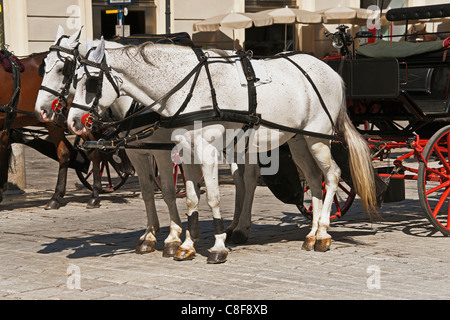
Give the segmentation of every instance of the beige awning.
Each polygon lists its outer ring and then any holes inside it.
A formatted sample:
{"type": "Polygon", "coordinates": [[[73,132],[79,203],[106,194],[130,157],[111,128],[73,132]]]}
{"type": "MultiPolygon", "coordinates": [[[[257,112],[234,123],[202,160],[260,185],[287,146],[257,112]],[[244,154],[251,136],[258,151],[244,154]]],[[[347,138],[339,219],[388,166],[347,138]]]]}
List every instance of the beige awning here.
{"type": "Polygon", "coordinates": [[[323,17],[321,14],[314,12],[292,8],[285,7],[285,8],[272,9],[268,10],[260,11],[273,17],[274,23],[278,24],[282,24],[303,23],[308,24],[323,23],[323,17]]]}
{"type": "Polygon", "coordinates": [[[331,8],[319,11],[316,13],[324,14],[325,22],[329,22],[326,20],[341,20],[364,19],[368,19],[371,12],[366,9],[360,8],[340,7],[331,8]]]}
{"type": "Polygon", "coordinates": [[[273,19],[270,15],[261,13],[251,13],[234,12],[225,14],[206,19],[200,22],[194,23],[193,28],[194,31],[216,31],[220,28],[233,29],[242,29],[249,28],[253,26],[259,27],[273,24],[273,19]]]}

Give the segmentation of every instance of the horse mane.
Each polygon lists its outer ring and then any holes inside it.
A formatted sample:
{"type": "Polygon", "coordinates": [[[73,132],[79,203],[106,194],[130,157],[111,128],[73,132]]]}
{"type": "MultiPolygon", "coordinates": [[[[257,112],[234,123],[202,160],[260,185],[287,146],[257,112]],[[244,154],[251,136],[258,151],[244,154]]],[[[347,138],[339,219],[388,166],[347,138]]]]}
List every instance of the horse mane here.
{"type": "Polygon", "coordinates": [[[157,44],[150,41],[137,45],[130,44],[120,48],[108,49],[111,50],[119,50],[129,58],[132,59],[137,57],[135,56],[139,56],[148,64],[154,67],[154,65],[147,55],[146,50],[148,47],[159,48],[166,50],[170,48],[175,48],[191,49],[191,47],[186,45],[176,44],[157,44]],[[132,52],[135,51],[135,53],[132,52]]]}

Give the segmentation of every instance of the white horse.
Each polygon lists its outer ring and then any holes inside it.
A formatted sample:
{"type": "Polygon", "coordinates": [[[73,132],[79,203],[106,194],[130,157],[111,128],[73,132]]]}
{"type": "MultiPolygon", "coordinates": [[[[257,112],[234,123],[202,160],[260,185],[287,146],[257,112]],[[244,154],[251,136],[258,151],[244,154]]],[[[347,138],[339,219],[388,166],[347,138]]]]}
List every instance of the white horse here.
{"type": "MultiPolygon", "coordinates": [[[[137,253],[145,253],[153,251],[156,244],[155,234],[159,229],[159,223],[154,202],[153,187],[153,166],[152,155],[156,158],[161,179],[163,197],[169,209],[171,220],[171,227],[169,235],[166,239],[163,254],[165,256],[172,256],[180,244],[181,224],[175,202],[172,163],[169,151],[161,150],[127,150],[128,155],[138,174],[142,194],[146,208],[148,221],[146,231],[141,238],[136,250],[137,253]]],[[[64,89],[66,85],[63,72],[66,59],[76,62],[79,57],[84,57],[87,51],[95,43],[85,44],[79,42],[81,29],[69,37],[64,36],[64,30],[59,27],[55,41],[65,51],[53,50],[48,54],[45,66],[46,70],[42,85],[45,89],[40,91],[36,103],[35,110],[37,115],[43,121],[51,121],[55,120],[55,114],[51,107],[52,103],[64,89]],[[74,57],[76,47],[78,56],[74,57]]],[[[246,242],[251,222],[251,211],[254,193],[259,175],[259,169],[258,165],[246,166],[232,164],[231,169],[236,189],[235,211],[233,221],[227,229],[230,241],[236,243],[246,242]]],[[[111,106],[112,113],[116,119],[123,119],[129,110],[132,99],[126,95],[116,100],[111,106]]],[[[167,131],[161,130],[146,142],[170,142],[170,136],[167,131]]],[[[105,42],[106,46],[112,48],[117,48],[123,46],[114,42],[105,42]]],[[[71,86],[66,94],[73,96],[75,89],[71,86]]],[[[129,134],[141,130],[137,128],[129,134]]],[[[62,99],[70,100],[69,96],[62,99]]],[[[194,173],[195,178],[200,176],[194,173]]]]}
{"type": "MultiPolygon", "coordinates": [[[[136,253],[148,253],[154,250],[156,243],[156,234],[159,229],[159,223],[155,205],[154,190],[153,155],[158,165],[163,198],[169,210],[170,218],[170,232],[164,243],[163,255],[169,257],[173,255],[181,244],[180,235],[182,231],[182,225],[176,204],[176,195],[173,179],[173,171],[170,151],[156,150],[151,152],[135,150],[126,150],[128,155],[138,175],[141,190],[147,213],[147,229],[141,237],[136,249],[136,253]]],[[[55,44],[58,43],[62,50],[52,50],[45,59],[45,74],[41,85],[48,90],[40,90],[36,101],[35,112],[42,121],[54,121],[55,114],[50,106],[55,99],[57,93],[63,92],[65,84],[63,71],[65,59],[70,59],[75,62],[79,57],[73,55],[70,50],[78,49],[80,56],[85,56],[88,47],[78,41],[81,30],[68,37],[63,36],[65,31],[60,27],[57,33],[55,44]]],[[[127,96],[123,96],[112,103],[111,108],[113,115],[118,119],[123,119],[130,107],[133,99],[127,96]]],[[[162,130],[152,139],[156,142],[167,140],[164,135],[162,130]]],[[[107,46],[116,48],[122,46],[113,42],[107,42],[107,46]]],[[[68,94],[74,95],[74,89],[71,85],[68,94]]],[[[64,97],[69,101],[69,97],[64,97]]]]}
{"type": "MultiPolygon", "coordinates": [[[[312,194],[313,210],[312,228],[303,245],[306,250],[326,251],[330,248],[331,237],[327,232],[332,201],[338,185],[340,170],[332,158],[330,147],[330,137],[336,128],[339,133],[343,134],[348,146],[354,187],[368,213],[376,211],[375,186],[370,153],[366,142],[355,129],[347,115],[343,82],[337,73],[318,59],[306,54],[296,54],[287,59],[269,59],[264,61],[264,67],[271,75],[273,81],[257,89],[258,104],[257,112],[267,125],[256,125],[253,143],[257,146],[266,146],[271,149],[288,142],[294,161],[306,177],[312,194]],[[328,116],[311,84],[294,65],[294,63],[303,67],[320,93],[328,112],[328,116]],[[326,196],[322,199],[322,174],[325,180],[326,196]],[[318,136],[312,133],[324,134],[329,136],[318,136]],[[266,121],[274,121],[275,129],[271,124],[266,121]],[[278,143],[272,143],[275,136],[278,143]]],[[[117,49],[105,49],[102,41],[89,65],[90,73],[98,76],[103,64],[103,75],[98,106],[108,106],[118,97],[117,90],[123,95],[128,95],[166,117],[177,115],[181,103],[188,95],[195,76],[186,79],[186,75],[195,74],[192,70],[200,70],[190,102],[181,114],[212,109],[211,79],[215,90],[218,106],[223,110],[247,111],[248,92],[241,85],[233,63],[209,63],[210,80],[201,67],[197,55],[189,48],[148,44],[117,49]],[[154,105],[154,100],[162,103],[154,105]]],[[[222,262],[228,252],[224,243],[225,235],[220,213],[216,158],[218,151],[213,144],[227,128],[239,128],[243,125],[219,120],[214,124],[176,136],[176,142],[186,150],[190,147],[203,161],[201,165],[207,191],[207,201],[212,210],[216,229],[215,242],[207,262],[222,262]]],[[[87,99],[86,85],[87,75],[80,69],[74,103],[91,107],[93,99],[87,99]]],[[[193,186],[187,183],[188,220],[198,204],[193,186]]],[[[187,252],[194,250],[189,225],[185,241],[179,249],[187,252]]],[[[205,51],[204,59],[211,61],[223,58],[213,51],[205,51]]],[[[70,109],[68,121],[75,110],[70,109]]]]}

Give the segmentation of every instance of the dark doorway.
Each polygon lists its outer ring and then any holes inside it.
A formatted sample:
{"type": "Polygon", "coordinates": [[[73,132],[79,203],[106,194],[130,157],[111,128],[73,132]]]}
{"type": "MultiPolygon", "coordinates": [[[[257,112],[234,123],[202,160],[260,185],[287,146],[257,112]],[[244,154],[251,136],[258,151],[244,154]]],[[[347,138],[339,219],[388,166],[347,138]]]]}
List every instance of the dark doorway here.
{"type": "Polygon", "coordinates": [[[270,56],[278,53],[284,51],[285,43],[285,34],[286,38],[287,51],[292,51],[294,47],[293,38],[294,40],[294,25],[292,24],[284,25],[286,24],[275,24],[264,27],[254,27],[246,29],[245,42],[245,50],[252,50],[255,56],[270,56]]]}
{"type": "MultiPolygon", "coordinates": [[[[124,16],[123,21],[123,25],[130,25],[130,34],[145,34],[145,11],[130,10],[127,16],[124,16]]],[[[106,14],[106,10],[102,10],[101,15],[101,33],[105,39],[112,39],[115,35],[115,27],[118,23],[118,19],[117,14],[106,14]]]]}
{"type": "Polygon", "coordinates": [[[143,11],[129,11],[128,16],[124,18],[126,19],[124,24],[130,25],[130,34],[144,34],[146,33],[145,28],[145,12],[143,11]]]}

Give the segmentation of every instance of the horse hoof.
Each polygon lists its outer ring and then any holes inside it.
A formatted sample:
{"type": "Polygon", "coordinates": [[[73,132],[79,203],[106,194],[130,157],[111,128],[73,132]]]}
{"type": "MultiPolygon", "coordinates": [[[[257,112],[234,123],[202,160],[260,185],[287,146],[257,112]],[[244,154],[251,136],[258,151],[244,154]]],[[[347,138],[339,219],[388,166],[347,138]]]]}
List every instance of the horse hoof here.
{"type": "Polygon", "coordinates": [[[305,241],[304,241],[302,246],[302,250],[310,251],[314,249],[315,245],[315,241],[316,241],[314,237],[306,237],[305,241]]]}
{"type": "Polygon", "coordinates": [[[174,260],[178,261],[193,260],[196,253],[197,252],[193,249],[187,249],[179,248],[173,256],[174,260]]]}
{"type": "Polygon", "coordinates": [[[100,206],[100,200],[97,198],[91,198],[88,202],[86,206],[87,209],[92,209],[101,207],[100,206]]]}
{"type": "Polygon", "coordinates": [[[50,202],[45,205],[44,209],[46,210],[59,209],[60,207],[60,203],[58,201],[54,200],[50,200],[50,202]]]}
{"type": "Polygon", "coordinates": [[[239,230],[234,230],[236,231],[233,231],[229,240],[230,243],[237,244],[241,244],[247,242],[248,238],[248,234],[244,232],[239,230]]]}
{"type": "Polygon", "coordinates": [[[218,264],[223,263],[225,262],[227,258],[228,252],[224,251],[221,251],[217,252],[211,251],[207,259],[207,263],[210,264],[218,264]]]}
{"type": "Polygon", "coordinates": [[[163,253],[163,257],[174,257],[181,244],[181,242],[170,242],[164,244],[163,253]]]}
{"type": "Polygon", "coordinates": [[[324,239],[316,240],[316,242],[314,246],[314,250],[320,252],[325,252],[329,250],[330,250],[331,242],[331,238],[326,238],[328,239],[324,239]]]}
{"type": "Polygon", "coordinates": [[[142,240],[138,245],[136,249],[136,253],[139,254],[144,254],[153,252],[156,245],[156,241],[148,240],[142,240]]]}

